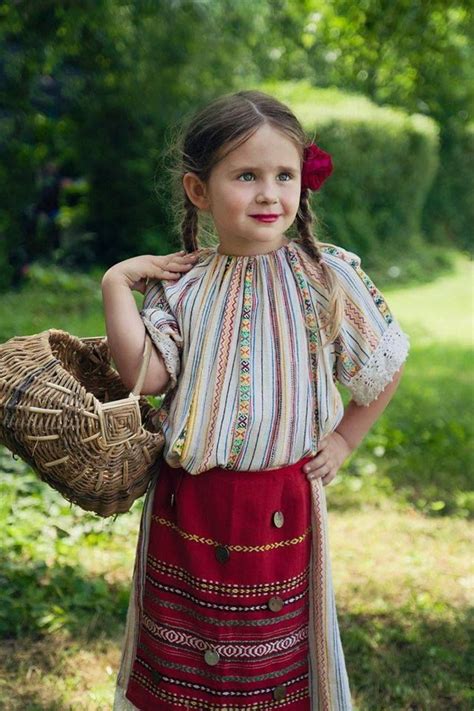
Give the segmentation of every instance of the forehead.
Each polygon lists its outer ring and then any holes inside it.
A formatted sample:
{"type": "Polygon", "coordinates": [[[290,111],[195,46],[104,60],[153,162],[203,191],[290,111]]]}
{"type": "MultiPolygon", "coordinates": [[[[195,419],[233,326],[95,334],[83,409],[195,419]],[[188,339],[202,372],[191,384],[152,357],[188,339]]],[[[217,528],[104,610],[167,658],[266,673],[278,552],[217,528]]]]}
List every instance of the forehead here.
{"type": "Polygon", "coordinates": [[[268,169],[284,165],[299,167],[301,158],[298,148],[293,141],[280,131],[267,125],[259,127],[257,131],[237,147],[230,150],[220,162],[227,169],[239,168],[245,165],[258,166],[268,169]]]}

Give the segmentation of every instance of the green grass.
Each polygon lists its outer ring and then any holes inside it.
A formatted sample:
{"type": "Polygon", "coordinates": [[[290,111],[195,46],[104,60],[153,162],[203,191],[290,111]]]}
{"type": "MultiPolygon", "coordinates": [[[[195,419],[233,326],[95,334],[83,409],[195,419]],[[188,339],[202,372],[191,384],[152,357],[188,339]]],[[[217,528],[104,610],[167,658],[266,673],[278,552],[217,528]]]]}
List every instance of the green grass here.
{"type": "Polygon", "coordinates": [[[416,347],[441,344],[463,346],[472,350],[474,343],[474,322],[473,317],[474,297],[473,264],[466,257],[458,255],[455,261],[455,270],[452,274],[443,275],[431,283],[390,293],[390,302],[394,310],[416,339],[416,347]]]}
{"type": "MultiPolygon", "coordinates": [[[[450,515],[471,517],[474,510],[474,497],[471,474],[474,468],[472,405],[474,401],[474,384],[472,376],[473,334],[472,324],[473,264],[459,255],[454,273],[441,277],[432,283],[406,289],[384,289],[384,294],[391,309],[410,338],[410,350],[400,385],[389,405],[360,446],[341,470],[329,493],[333,509],[357,508],[367,501],[377,506],[386,496],[402,505],[409,504],[431,516],[450,515]]],[[[342,392],[344,400],[348,400],[348,392],[342,392]]]]}
{"type": "MultiPolygon", "coordinates": [[[[470,488],[473,468],[472,439],[472,263],[460,256],[452,273],[410,289],[383,288],[387,301],[411,338],[411,350],[402,381],[390,405],[326,491],[330,513],[330,542],[340,626],[357,711],[466,710],[474,707],[468,681],[473,662],[469,644],[472,621],[472,513],[474,496],[470,488]]],[[[71,506],[39,480],[25,464],[0,447],[0,661],[0,708],[12,711],[110,710],[126,609],[141,507],[140,500],[129,513],[106,521],[71,506]]],[[[32,282],[21,291],[4,295],[0,320],[0,340],[53,327],[62,328],[82,337],[104,334],[99,274],[78,277],[46,269],[32,270],[32,282]]]]}

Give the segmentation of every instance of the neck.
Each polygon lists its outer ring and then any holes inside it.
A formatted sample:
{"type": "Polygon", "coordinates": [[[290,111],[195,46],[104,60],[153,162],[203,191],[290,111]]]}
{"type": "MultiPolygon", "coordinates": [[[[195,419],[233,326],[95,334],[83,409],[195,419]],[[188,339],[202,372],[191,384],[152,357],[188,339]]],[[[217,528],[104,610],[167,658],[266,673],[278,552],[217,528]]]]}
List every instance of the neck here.
{"type": "Polygon", "coordinates": [[[248,246],[245,250],[237,248],[233,245],[227,245],[221,242],[217,248],[217,253],[228,256],[256,256],[271,253],[290,243],[290,240],[285,237],[277,244],[273,243],[273,244],[260,245],[255,243],[248,246]]]}

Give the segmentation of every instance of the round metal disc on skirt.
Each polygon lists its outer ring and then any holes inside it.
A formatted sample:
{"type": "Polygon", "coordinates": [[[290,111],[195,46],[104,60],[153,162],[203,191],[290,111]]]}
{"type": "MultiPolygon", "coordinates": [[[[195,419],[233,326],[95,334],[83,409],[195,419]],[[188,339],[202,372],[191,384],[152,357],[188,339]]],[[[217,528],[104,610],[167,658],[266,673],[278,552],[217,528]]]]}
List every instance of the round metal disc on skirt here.
{"type": "Polygon", "coordinates": [[[254,471],[237,471],[216,467],[196,476],[163,463],[156,483],[146,562],[146,576],[136,652],[126,696],[138,709],[166,711],[192,709],[199,711],[264,711],[268,709],[284,709],[288,711],[309,711],[308,625],[309,617],[309,569],[311,550],[311,501],[309,483],[301,467],[311,458],[306,457],[298,462],[278,469],[254,471]]]}

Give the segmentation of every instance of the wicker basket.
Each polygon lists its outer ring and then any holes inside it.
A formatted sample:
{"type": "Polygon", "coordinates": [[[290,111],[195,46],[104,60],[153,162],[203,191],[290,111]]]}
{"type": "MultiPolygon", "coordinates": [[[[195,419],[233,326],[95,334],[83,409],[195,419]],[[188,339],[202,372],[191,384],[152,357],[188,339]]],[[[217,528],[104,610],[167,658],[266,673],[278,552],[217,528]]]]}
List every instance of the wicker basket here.
{"type": "Polygon", "coordinates": [[[143,360],[137,382],[130,395],[110,362],[111,357],[106,337],[78,338],[62,330],[50,329],[38,334],[16,337],[0,345],[0,442],[30,465],[42,479],[68,499],[83,508],[105,517],[129,510],[133,502],[145,492],[151,479],[157,470],[165,439],[158,420],[158,413],[140,393],[151,354],[152,341],[146,332],[143,360]]]}

